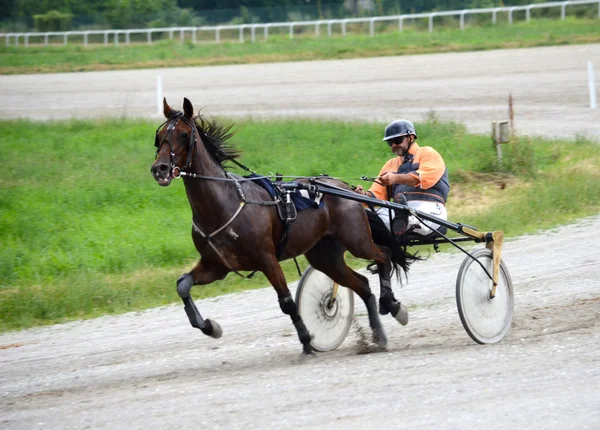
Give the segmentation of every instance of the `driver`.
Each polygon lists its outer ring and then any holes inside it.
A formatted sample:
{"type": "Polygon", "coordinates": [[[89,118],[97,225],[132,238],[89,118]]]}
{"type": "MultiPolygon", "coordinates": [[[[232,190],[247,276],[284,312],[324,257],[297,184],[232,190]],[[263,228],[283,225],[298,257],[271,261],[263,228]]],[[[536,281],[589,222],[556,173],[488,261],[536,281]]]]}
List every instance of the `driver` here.
{"type": "MultiPolygon", "coordinates": [[[[421,147],[416,141],[417,135],[414,125],[409,120],[399,119],[393,121],[386,127],[383,140],[388,144],[395,157],[387,161],[378,175],[378,179],[367,192],[360,185],[355,188],[358,193],[387,201],[392,200],[444,220],[448,217],[445,205],[450,188],[446,166],[440,154],[433,148],[426,146],[421,147]]],[[[374,209],[389,231],[398,237],[410,232],[425,236],[433,233],[432,229],[445,228],[428,220],[423,224],[412,215],[407,217],[408,212],[397,210],[396,215],[390,224],[391,209],[376,206],[374,209]]],[[[408,323],[408,312],[406,307],[395,299],[391,286],[391,267],[384,265],[377,265],[381,287],[379,313],[383,315],[389,313],[404,326],[408,323]]],[[[377,228],[372,224],[372,229],[377,228]]]]}
{"type": "MultiPolygon", "coordinates": [[[[360,184],[355,190],[361,194],[388,201],[393,198],[395,202],[407,205],[420,211],[445,220],[447,216],[445,205],[450,188],[446,166],[441,156],[434,148],[426,146],[421,147],[416,141],[417,135],[414,125],[410,121],[402,119],[392,121],[386,128],[383,140],[387,143],[396,156],[385,163],[378,176],[378,183],[374,182],[367,192],[360,184]]],[[[439,225],[427,220],[424,225],[413,216],[409,216],[406,223],[400,223],[401,219],[393,221],[393,234],[400,235],[408,231],[425,236],[431,234],[433,229],[438,229],[439,225]]],[[[376,207],[376,212],[390,231],[390,210],[383,207],[376,207]]]]}

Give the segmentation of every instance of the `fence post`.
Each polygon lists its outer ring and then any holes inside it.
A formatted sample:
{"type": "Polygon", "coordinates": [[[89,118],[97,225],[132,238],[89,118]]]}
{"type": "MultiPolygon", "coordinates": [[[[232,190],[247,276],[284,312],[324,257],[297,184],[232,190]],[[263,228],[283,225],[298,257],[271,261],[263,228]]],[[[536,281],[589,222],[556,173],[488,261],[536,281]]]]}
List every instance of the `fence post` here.
{"type": "Polygon", "coordinates": [[[460,29],[463,30],[464,30],[465,13],[467,12],[463,11],[460,15],[460,29]]]}
{"type": "Polygon", "coordinates": [[[263,33],[263,39],[265,42],[268,38],[268,26],[269,28],[268,24],[264,26],[263,33]]]}
{"type": "Polygon", "coordinates": [[[370,36],[374,36],[374,21],[372,18],[369,22],[369,24],[370,36]]]}
{"type": "Polygon", "coordinates": [[[531,6],[530,6],[526,8],[526,22],[530,22],[531,10],[531,6]]]}
{"type": "Polygon", "coordinates": [[[588,82],[589,92],[590,104],[590,108],[595,109],[596,109],[597,105],[596,100],[596,91],[595,84],[594,67],[592,61],[588,61],[588,82]]]}
{"type": "Polygon", "coordinates": [[[244,26],[240,26],[239,31],[239,42],[242,43],[244,42],[244,31],[245,27],[244,26]]]}
{"type": "Polygon", "coordinates": [[[429,23],[428,28],[429,26],[429,32],[432,32],[433,30],[433,22],[434,14],[430,14],[429,17],[429,23]]]}
{"type": "Polygon", "coordinates": [[[294,39],[294,24],[292,24],[294,23],[290,24],[289,29],[289,37],[290,39],[294,39]]]}
{"type": "Polygon", "coordinates": [[[502,163],[502,152],[501,145],[510,141],[509,134],[508,125],[508,121],[505,120],[501,121],[492,121],[492,140],[494,144],[496,151],[498,164],[501,165],[502,163]]]}
{"type": "Polygon", "coordinates": [[[402,15],[399,19],[399,32],[402,32],[403,30],[403,24],[404,18],[402,15]]]}
{"type": "Polygon", "coordinates": [[[157,97],[157,114],[160,116],[162,113],[163,89],[162,91],[162,79],[161,75],[157,75],[156,79],[157,97]]]}
{"type": "Polygon", "coordinates": [[[513,12],[514,8],[510,8],[508,14],[508,22],[510,26],[513,22],[513,12]]]}

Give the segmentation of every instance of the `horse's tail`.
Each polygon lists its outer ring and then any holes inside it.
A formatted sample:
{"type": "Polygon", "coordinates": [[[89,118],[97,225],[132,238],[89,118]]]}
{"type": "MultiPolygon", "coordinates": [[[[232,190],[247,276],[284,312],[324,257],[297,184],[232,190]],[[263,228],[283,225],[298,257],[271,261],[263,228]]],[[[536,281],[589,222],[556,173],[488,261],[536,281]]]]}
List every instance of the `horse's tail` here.
{"type": "Polygon", "coordinates": [[[400,275],[400,268],[405,275],[407,275],[410,265],[415,261],[423,259],[416,254],[408,253],[406,245],[401,244],[397,241],[392,233],[388,229],[377,213],[368,209],[366,211],[371,229],[373,242],[377,245],[388,248],[391,254],[391,259],[393,270],[398,275],[400,275]]]}

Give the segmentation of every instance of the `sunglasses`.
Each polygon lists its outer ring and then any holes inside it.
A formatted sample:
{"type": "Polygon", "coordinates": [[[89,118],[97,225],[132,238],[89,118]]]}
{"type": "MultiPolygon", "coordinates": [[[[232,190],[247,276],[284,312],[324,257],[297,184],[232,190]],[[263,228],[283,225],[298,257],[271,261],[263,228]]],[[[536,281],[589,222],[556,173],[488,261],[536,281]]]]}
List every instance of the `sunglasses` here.
{"type": "Polygon", "coordinates": [[[392,147],[394,144],[399,145],[402,143],[407,136],[400,136],[402,137],[398,137],[388,140],[387,143],[389,147],[392,147]]]}

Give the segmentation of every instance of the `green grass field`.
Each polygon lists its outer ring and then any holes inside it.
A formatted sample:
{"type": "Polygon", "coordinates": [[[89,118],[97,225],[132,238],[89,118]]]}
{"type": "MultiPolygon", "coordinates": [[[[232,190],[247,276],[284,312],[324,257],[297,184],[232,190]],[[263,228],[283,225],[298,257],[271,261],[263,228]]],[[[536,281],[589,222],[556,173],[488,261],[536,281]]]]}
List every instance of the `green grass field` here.
{"type": "MultiPolygon", "coordinates": [[[[181,181],[166,188],[159,187],[148,172],[154,157],[154,131],[159,123],[122,120],[40,123],[25,121],[1,121],[0,159],[4,161],[0,190],[0,331],[152,307],[177,301],[175,279],[194,265],[198,257],[191,241],[191,215],[181,181]]],[[[448,206],[451,221],[468,223],[483,229],[502,229],[510,236],[538,231],[597,213],[600,207],[600,146],[584,140],[552,141],[522,139],[505,147],[504,156],[512,169],[498,168],[488,136],[468,135],[462,125],[438,123],[433,117],[429,122],[417,124],[421,144],[434,146],[444,157],[449,168],[452,189],[448,206]]],[[[243,153],[241,161],[260,173],[279,172],[288,175],[311,175],[325,173],[356,183],[361,175],[374,176],[391,154],[380,138],[384,125],[307,121],[239,122],[233,142],[243,153]]],[[[253,280],[242,280],[234,275],[212,285],[193,289],[197,298],[268,285],[260,273],[253,280]]],[[[284,265],[288,282],[299,278],[291,261],[284,265]]],[[[365,264],[352,259],[354,266],[365,264]]]]}
{"type": "Polygon", "coordinates": [[[395,24],[378,28],[374,37],[369,36],[367,30],[363,34],[349,33],[345,38],[338,34],[330,38],[323,34],[318,39],[310,33],[300,34],[291,41],[287,35],[272,35],[268,40],[255,43],[224,42],[219,44],[163,41],[148,45],[141,41],[133,45],[107,46],[99,44],[86,47],[76,44],[66,45],[15,47],[0,46],[0,74],[67,72],[99,70],[191,66],[333,59],[401,55],[439,52],[462,51],[600,42],[599,19],[570,18],[563,21],[555,19],[535,19],[530,22],[518,22],[512,25],[502,23],[468,27],[464,31],[458,30],[456,22],[443,26],[437,26],[434,32],[406,23],[404,32],[398,32],[395,24]]]}

